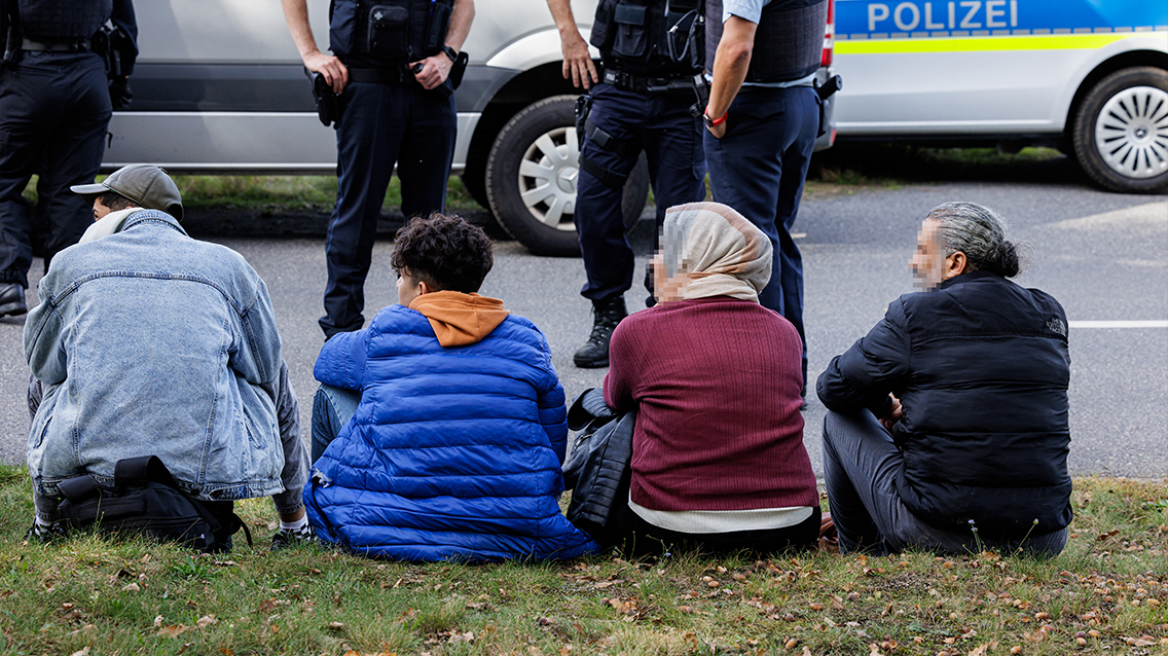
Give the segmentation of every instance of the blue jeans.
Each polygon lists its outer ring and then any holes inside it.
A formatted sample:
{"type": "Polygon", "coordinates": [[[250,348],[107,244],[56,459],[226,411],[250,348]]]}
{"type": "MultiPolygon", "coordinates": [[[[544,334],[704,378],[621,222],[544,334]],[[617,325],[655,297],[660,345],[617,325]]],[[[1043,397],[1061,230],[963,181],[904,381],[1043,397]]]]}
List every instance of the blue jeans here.
{"type": "MultiPolygon", "coordinates": [[[[613,138],[633,144],[645,152],[657,208],[656,220],[659,231],[667,207],[704,200],[705,164],[698,124],[689,112],[692,96],[641,93],[600,84],[592,88],[591,122],[613,138]]],[[[574,215],[587,277],[581,295],[595,301],[618,297],[631,288],[634,272],[634,254],[626,239],[622,206],[623,188],[607,184],[581,168],[574,215]]],[[[587,137],[581,147],[581,156],[610,171],[624,175],[632,171],[638,156],[625,157],[601,148],[587,137]]]]}
{"type": "Polygon", "coordinates": [[[823,435],[824,475],[832,520],[837,528],[841,552],[871,551],[881,555],[910,548],[924,549],[940,553],[967,554],[979,551],[979,547],[1011,552],[1020,549],[1034,555],[1058,555],[1066,545],[1067,529],[1022,540],[997,541],[982,539],[980,546],[972,532],[937,528],[917,518],[902,502],[895,488],[895,481],[903,461],[903,456],[888,433],[871,412],[865,410],[846,415],[829,410],[824,420],[823,435]]]}
{"type": "Polygon", "coordinates": [[[312,414],[311,459],[313,463],[317,462],[330,444],[354,415],[360,402],[362,392],[342,389],[322,384],[318,389],[314,397],[312,414]]]}
{"type": "Polygon", "coordinates": [[[794,325],[803,343],[803,375],[806,383],[807,352],[803,318],[803,267],[800,253],[790,233],[797,216],[805,179],[817,136],[819,119],[819,98],[811,87],[802,86],[783,89],[745,88],[739,92],[728,111],[725,134],[720,140],[705,130],[705,150],[714,200],[736,210],[764,232],[772,243],[773,263],[770,281],[759,295],[760,304],[781,314],[794,325]]]}

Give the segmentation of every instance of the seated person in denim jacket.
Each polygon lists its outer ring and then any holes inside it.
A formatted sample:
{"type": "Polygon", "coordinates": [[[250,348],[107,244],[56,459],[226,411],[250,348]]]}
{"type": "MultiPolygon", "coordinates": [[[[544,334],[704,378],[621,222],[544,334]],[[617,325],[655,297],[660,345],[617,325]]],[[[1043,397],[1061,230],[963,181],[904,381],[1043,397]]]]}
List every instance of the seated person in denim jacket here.
{"type": "Polygon", "coordinates": [[[272,495],[282,524],[274,548],[310,535],[301,500],[309,463],[299,432],[298,407],[283,359],[271,305],[264,282],[239,254],[224,247],[190,239],[180,225],[182,206],[178,189],[161,168],[136,164],[114,172],[102,183],[71,188],[93,201],[95,221],[78,244],[59,253],[39,287],[40,305],[29,314],[24,333],[25,354],[32,372],[29,401],[33,419],[27,459],[33,481],[36,518],[29,537],[46,539],[57,533],[58,482],[87,473],[104,483],[112,482],[116,461],[146,455],[158,455],[183,491],[203,501],[222,521],[230,517],[234,499],[272,495]]]}
{"type": "Polygon", "coordinates": [[[366,556],[413,561],[478,561],[566,559],[595,552],[598,546],[563,517],[557,501],[564,488],[560,464],[565,454],[567,431],[564,393],[550,359],[546,337],[529,320],[508,314],[501,301],[476,294],[493,263],[490,243],[483,231],[459,218],[434,214],[429,219],[415,218],[398,232],[393,257],[400,304],[385,308],[362,330],[334,335],[323,347],[313,372],[322,384],[313,407],[313,475],[305,489],[305,503],[319,539],[366,556]]]}

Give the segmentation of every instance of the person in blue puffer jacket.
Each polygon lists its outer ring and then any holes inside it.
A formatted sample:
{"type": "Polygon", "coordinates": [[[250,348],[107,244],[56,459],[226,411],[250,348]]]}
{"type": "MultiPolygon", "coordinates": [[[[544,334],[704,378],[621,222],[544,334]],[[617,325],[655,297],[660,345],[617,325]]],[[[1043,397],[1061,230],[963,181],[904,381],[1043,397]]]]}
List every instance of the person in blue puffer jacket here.
{"type": "Polygon", "coordinates": [[[398,274],[399,304],[385,308],[362,330],[336,334],[324,344],[313,373],[322,384],[314,400],[312,455],[315,465],[304,494],[309,517],[320,540],[360,555],[399,560],[485,562],[512,559],[566,559],[597,552],[599,547],[564,517],[557,502],[564,488],[561,466],[568,440],[564,397],[544,335],[529,320],[508,314],[501,301],[476,294],[493,263],[490,242],[483,231],[459,218],[435,214],[427,219],[414,218],[398,232],[392,264],[398,274]]]}

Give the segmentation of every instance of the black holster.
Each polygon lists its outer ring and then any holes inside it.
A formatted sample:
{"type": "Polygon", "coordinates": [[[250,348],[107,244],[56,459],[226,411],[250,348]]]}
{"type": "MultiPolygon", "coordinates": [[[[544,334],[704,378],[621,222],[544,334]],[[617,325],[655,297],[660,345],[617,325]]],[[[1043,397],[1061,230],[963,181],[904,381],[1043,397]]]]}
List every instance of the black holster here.
{"type": "Polygon", "coordinates": [[[578,146],[582,151],[585,137],[587,120],[591,111],[592,103],[592,98],[590,94],[582,94],[577,98],[574,109],[576,133],[578,146]]]}
{"type": "Polygon", "coordinates": [[[339,105],[337,96],[322,74],[304,69],[312,83],[312,91],[316,106],[318,118],[323,125],[327,127],[331,125],[339,119],[339,105]]]}
{"type": "Polygon", "coordinates": [[[91,50],[104,60],[110,96],[113,109],[118,110],[128,107],[133,97],[128,78],[137,56],[137,50],[132,36],[124,28],[107,23],[90,38],[91,50]]]}

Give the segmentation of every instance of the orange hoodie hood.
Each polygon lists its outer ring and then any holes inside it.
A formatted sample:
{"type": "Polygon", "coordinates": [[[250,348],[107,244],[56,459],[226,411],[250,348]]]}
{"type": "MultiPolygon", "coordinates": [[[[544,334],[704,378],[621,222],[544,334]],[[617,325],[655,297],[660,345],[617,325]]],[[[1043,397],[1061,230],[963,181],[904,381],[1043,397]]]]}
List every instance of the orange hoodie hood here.
{"type": "Polygon", "coordinates": [[[507,318],[509,312],[503,308],[502,300],[482,296],[476,293],[469,294],[452,291],[439,291],[420,295],[413,300],[409,307],[419,312],[428,319],[441,346],[448,348],[473,344],[482,340],[507,318]]]}

